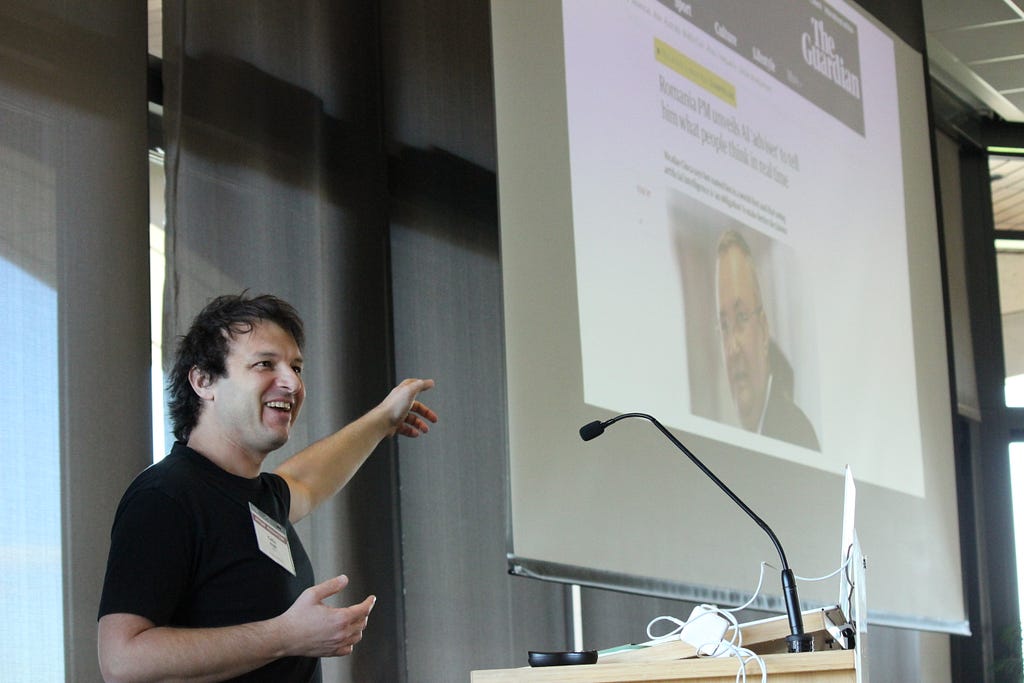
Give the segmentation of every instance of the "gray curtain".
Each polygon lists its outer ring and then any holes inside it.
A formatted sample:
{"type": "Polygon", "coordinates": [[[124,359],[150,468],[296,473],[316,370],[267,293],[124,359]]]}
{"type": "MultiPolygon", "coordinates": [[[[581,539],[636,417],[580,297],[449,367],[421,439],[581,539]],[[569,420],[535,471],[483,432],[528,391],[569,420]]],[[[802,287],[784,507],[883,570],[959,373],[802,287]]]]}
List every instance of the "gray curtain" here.
{"type": "MultiPolygon", "coordinates": [[[[167,167],[167,278],[165,302],[165,354],[206,301],[221,293],[275,293],[294,304],[307,322],[306,377],[308,398],[291,442],[267,463],[268,467],[368,410],[388,392],[391,382],[384,164],[380,149],[374,8],[371,3],[268,0],[245,2],[171,0],[164,5],[164,119],[167,167]]],[[[378,596],[370,632],[353,657],[324,661],[325,680],[396,680],[399,610],[394,552],[393,445],[383,445],[344,492],[297,526],[320,580],[345,572],[353,581],[335,604],[352,604],[371,592],[378,596]]]]}
{"type": "Polygon", "coordinates": [[[0,2],[0,286],[4,324],[5,381],[13,406],[0,431],[5,483],[0,498],[4,550],[0,552],[0,613],[4,616],[0,636],[5,679],[100,681],[96,652],[96,615],[114,509],[126,484],[150,459],[146,132],[145,6],[131,0],[105,0],[93,3],[41,2],[0,2]]]}

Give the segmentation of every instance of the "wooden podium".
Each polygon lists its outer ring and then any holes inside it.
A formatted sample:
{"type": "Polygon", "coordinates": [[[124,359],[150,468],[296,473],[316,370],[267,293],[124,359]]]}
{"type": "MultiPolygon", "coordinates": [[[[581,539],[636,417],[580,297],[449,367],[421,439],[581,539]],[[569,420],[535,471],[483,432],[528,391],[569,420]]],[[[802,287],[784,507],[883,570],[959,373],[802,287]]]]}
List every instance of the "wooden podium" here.
{"type": "MultiPolygon", "coordinates": [[[[694,683],[698,681],[714,683],[735,683],[740,663],[736,657],[697,658],[695,647],[676,639],[651,647],[623,651],[601,657],[596,664],[474,671],[471,675],[471,683],[645,683],[694,683]]],[[[784,616],[739,625],[743,646],[761,655],[771,683],[855,683],[863,679],[858,648],[844,649],[843,627],[847,625],[838,608],[804,611],[803,617],[807,633],[813,635],[815,651],[795,654],[785,653],[785,637],[788,633],[788,622],[784,616]]],[[[756,660],[747,664],[747,681],[759,681],[761,672],[756,660]]]]}
{"type": "MultiPolygon", "coordinates": [[[[666,662],[630,662],[534,668],[474,671],[471,675],[471,683],[643,683],[647,682],[670,683],[735,683],[739,660],[731,658],[684,659],[666,662]]],[[[852,650],[827,651],[793,654],[762,655],[768,674],[768,680],[774,683],[853,683],[857,680],[855,656],[852,650]]],[[[747,665],[747,681],[760,681],[760,671],[756,661],[747,665]]]]}

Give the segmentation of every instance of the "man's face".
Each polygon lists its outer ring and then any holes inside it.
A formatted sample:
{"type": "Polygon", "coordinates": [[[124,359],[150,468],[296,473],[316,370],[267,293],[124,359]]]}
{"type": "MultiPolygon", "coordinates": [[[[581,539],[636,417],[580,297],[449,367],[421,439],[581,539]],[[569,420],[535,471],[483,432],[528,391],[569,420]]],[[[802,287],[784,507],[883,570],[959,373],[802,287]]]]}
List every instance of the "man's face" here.
{"type": "Polygon", "coordinates": [[[731,247],[719,257],[718,272],[718,309],[724,360],[732,395],[742,425],[749,430],[757,430],[764,403],[769,373],[768,359],[769,332],[752,263],[739,247],[731,247]]]}
{"type": "Polygon", "coordinates": [[[286,443],[305,397],[305,392],[301,374],[303,359],[294,338],[276,323],[264,321],[256,324],[249,333],[233,335],[229,342],[225,376],[215,379],[211,385],[212,399],[205,403],[201,419],[210,419],[220,438],[248,454],[261,459],[286,443]]]}

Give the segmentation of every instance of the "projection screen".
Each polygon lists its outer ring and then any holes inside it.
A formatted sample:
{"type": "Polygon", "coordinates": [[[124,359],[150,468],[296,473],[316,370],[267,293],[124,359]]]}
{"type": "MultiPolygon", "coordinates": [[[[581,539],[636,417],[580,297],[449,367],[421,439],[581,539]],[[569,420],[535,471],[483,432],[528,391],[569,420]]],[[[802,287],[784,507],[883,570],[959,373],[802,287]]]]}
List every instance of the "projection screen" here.
{"type": "MultiPolygon", "coordinates": [[[[511,572],[534,577],[728,605],[743,602],[756,588],[761,560],[780,565],[768,536],[646,421],[624,419],[592,442],[579,439],[580,425],[629,411],[654,415],[775,530],[798,577],[821,577],[839,566],[844,465],[857,481],[857,531],[868,562],[867,605],[872,623],[967,634],[962,591],[952,446],[950,385],[922,57],[854,5],[835,0],[740,2],[628,0],[492,1],[509,436],[511,572]]],[[[806,606],[837,603],[838,580],[798,583],[806,606]]],[[[758,608],[782,611],[777,572],[769,571],[758,608]]]]}

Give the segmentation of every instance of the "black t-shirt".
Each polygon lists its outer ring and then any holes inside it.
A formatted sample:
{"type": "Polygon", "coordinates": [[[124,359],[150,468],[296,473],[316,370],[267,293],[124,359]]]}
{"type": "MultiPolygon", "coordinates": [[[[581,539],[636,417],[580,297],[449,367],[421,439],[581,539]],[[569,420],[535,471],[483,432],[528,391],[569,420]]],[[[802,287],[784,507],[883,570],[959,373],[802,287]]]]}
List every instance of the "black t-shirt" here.
{"type": "MultiPolygon", "coordinates": [[[[290,493],[286,482],[276,474],[263,473],[255,480],[234,476],[187,446],[176,442],[167,458],[143,471],[128,488],[117,509],[111,535],[111,545],[99,614],[128,613],[143,616],[158,626],[187,627],[213,627],[234,625],[268,619],[284,613],[314,580],[311,563],[288,518],[290,493]],[[295,569],[295,576],[261,551],[258,545],[250,503],[286,530],[295,569]]],[[[280,659],[232,681],[321,681],[319,659],[291,657],[280,659]]]]}

